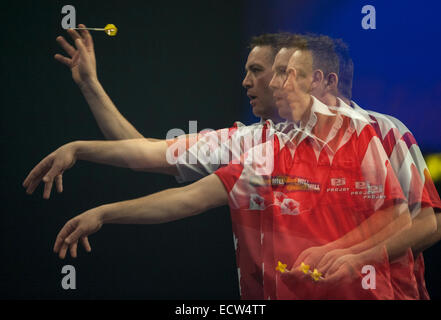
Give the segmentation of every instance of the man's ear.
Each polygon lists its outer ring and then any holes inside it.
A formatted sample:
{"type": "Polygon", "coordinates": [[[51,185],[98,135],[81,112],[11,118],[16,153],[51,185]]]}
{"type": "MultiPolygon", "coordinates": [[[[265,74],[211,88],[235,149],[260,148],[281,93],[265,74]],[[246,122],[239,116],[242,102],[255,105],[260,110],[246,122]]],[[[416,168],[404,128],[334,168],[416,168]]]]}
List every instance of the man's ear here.
{"type": "Polygon", "coordinates": [[[287,71],[287,77],[285,82],[283,85],[283,89],[290,89],[294,88],[294,85],[296,77],[296,70],[293,68],[288,68],[287,71]]]}
{"type": "Polygon", "coordinates": [[[312,75],[312,82],[310,87],[312,91],[313,90],[320,86],[324,79],[324,75],[322,71],[320,70],[315,70],[312,75]]]}
{"type": "Polygon", "coordinates": [[[338,75],[335,73],[330,73],[327,77],[327,85],[326,85],[328,90],[332,92],[337,92],[338,90],[338,80],[339,82],[338,75]]]}

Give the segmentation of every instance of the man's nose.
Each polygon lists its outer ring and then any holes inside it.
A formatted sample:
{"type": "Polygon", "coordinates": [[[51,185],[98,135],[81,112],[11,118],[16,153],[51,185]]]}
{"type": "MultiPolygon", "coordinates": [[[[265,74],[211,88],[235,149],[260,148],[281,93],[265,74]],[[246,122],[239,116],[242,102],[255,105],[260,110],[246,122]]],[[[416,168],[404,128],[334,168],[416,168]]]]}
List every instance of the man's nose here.
{"type": "Polygon", "coordinates": [[[272,89],[273,90],[278,88],[279,87],[275,76],[273,76],[269,84],[270,89],[272,89]]]}
{"type": "Polygon", "coordinates": [[[251,77],[249,73],[247,73],[242,83],[242,86],[247,89],[252,87],[252,82],[251,77]]]}

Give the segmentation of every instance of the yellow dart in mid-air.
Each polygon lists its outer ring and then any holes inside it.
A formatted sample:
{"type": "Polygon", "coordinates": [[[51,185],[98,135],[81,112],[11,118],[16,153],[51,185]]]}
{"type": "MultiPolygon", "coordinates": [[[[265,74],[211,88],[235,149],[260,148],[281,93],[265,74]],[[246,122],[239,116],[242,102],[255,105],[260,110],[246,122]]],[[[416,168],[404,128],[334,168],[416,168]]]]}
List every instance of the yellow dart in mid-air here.
{"type": "Polygon", "coordinates": [[[73,28],[71,29],[78,30],[83,30],[100,31],[105,31],[105,33],[109,36],[114,36],[116,35],[118,30],[116,26],[113,24],[108,24],[103,28],[73,28]]]}

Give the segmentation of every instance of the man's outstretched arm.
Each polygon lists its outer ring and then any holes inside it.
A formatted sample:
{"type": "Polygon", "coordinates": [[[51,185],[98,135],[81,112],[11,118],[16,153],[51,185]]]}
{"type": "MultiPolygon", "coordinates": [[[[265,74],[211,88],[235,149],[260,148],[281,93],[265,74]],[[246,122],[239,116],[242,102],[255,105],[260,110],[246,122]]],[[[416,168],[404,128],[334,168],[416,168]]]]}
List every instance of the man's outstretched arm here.
{"type": "MultiPolygon", "coordinates": [[[[96,120],[99,127],[106,138],[114,140],[125,139],[143,138],[143,135],[137,131],[135,127],[121,114],[105,91],[98,80],[96,68],[96,63],[93,40],[88,30],[80,30],[80,33],[74,30],[70,29],[66,32],[74,39],[76,48],[68,43],[62,36],[57,37],[57,41],[65,51],[68,57],[58,54],[55,55],[55,59],[69,67],[71,70],[73,79],[82,92],[96,120]]],[[[84,28],[84,25],[81,24],[78,26],[84,28]]]]}
{"type": "Polygon", "coordinates": [[[62,183],[62,173],[73,166],[77,160],[83,160],[98,163],[128,168],[139,171],[145,171],[177,175],[178,173],[175,165],[167,160],[167,151],[168,145],[166,141],[153,142],[146,139],[128,139],[130,140],[108,141],[78,141],[69,143],[59,148],[50,154],[34,167],[23,182],[23,187],[25,187],[28,194],[32,194],[42,180],[45,184],[43,198],[49,199],[52,187],[55,181],[58,192],[62,192],[63,188],[62,183]]]}
{"type": "Polygon", "coordinates": [[[79,215],[68,221],[60,231],[56,239],[54,247],[54,252],[58,253],[60,258],[64,258],[68,249],[72,257],[77,257],[77,251],[78,241],[82,242],[87,251],[91,250],[87,237],[96,232],[101,228],[103,224],[158,224],[181,219],[199,214],[212,208],[228,204],[228,195],[221,181],[214,173],[192,184],[181,188],[170,189],[147,196],[136,199],[103,205],[87,211],[79,215]]]}

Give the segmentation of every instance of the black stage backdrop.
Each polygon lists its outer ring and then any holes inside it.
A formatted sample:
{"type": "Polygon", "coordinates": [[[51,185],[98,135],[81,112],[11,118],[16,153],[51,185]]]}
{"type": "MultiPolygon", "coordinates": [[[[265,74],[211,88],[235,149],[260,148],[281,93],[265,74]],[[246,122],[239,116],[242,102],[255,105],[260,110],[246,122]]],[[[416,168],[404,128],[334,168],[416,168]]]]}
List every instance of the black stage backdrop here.
{"type": "MultiPolygon", "coordinates": [[[[83,162],[79,162],[64,174],[64,194],[52,193],[50,201],[43,200],[41,185],[32,196],[27,196],[21,185],[28,172],[45,156],[67,142],[78,140],[104,140],[86,103],[71,77],[70,70],[53,59],[53,54],[63,52],[54,39],[59,35],[67,36],[61,27],[62,7],[68,4],[75,5],[77,21],[91,27],[102,27],[111,22],[119,28],[117,37],[109,37],[101,32],[93,32],[100,81],[120,111],[146,137],[165,138],[168,129],[179,128],[187,132],[189,120],[198,120],[198,130],[231,126],[233,121],[248,118],[245,93],[241,86],[248,37],[263,31],[268,3],[249,1],[226,2],[205,0],[186,2],[114,1],[23,1],[0,5],[3,28],[1,51],[1,141],[2,145],[1,172],[2,211],[0,225],[0,298],[9,299],[239,299],[237,274],[228,207],[220,208],[192,218],[161,225],[106,225],[96,234],[90,237],[93,252],[89,254],[79,248],[79,258],[60,260],[52,251],[56,235],[67,220],[91,208],[107,203],[136,198],[179,185],[173,177],[139,172],[83,162]],[[76,270],[76,290],[64,290],[61,285],[63,265],[73,265],[76,270]]],[[[440,298],[440,243],[425,252],[427,285],[433,299],[440,298]]]]}
{"type": "Polygon", "coordinates": [[[146,137],[165,138],[168,129],[179,128],[187,132],[189,120],[198,120],[198,129],[230,127],[243,113],[241,81],[246,50],[240,32],[241,3],[214,1],[171,2],[149,1],[21,1],[8,4],[2,3],[1,15],[6,31],[2,36],[7,38],[2,47],[2,115],[1,119],[2,159],[1,173],[2,201],[0,255],[0,298],[33,299],[37,298],[88,299],[153,299],[157,298],[186,299],[237,299],[239,295],[230,217],[228,207],[212,210],[196,217],[161,225],[105,225],[100,232],[90,237],[92,254],[79,249],[79,258],[60,260],[52,251],[56,235],[67,220],[91,208],[107,203],[136,198],[178,185],[174,177],[139,172],[89,163],[79,162],[64,175],[64,192],[60,195],[53,191],[49,201],[43,200],[41,185],[31,197],[27,195],[21,185],[28,172],[44,157],[65,143],[76,140],[104,140],[85,100],[71,78],[70,70],[53,59],[54,54],[63,52],[54,39],[59,35],[67,36],[61,25],[63,5],[72,4],[76,9],[77,22],[92,27],[103,27],[110,22],[120,29],[116,37],[108,37],[102,32],[93,32],[100,81],[121,112],[146,137]],[[61,286],[63,265],[72,265],[76,268],[77,290],[64,290],[61,286]]]}

